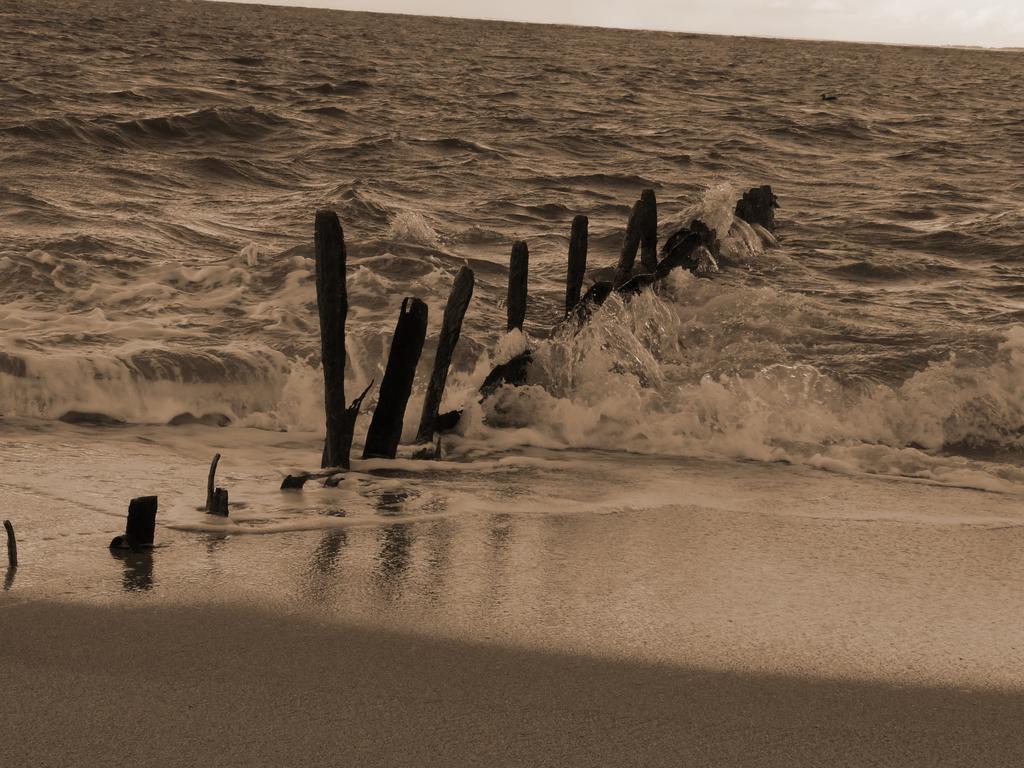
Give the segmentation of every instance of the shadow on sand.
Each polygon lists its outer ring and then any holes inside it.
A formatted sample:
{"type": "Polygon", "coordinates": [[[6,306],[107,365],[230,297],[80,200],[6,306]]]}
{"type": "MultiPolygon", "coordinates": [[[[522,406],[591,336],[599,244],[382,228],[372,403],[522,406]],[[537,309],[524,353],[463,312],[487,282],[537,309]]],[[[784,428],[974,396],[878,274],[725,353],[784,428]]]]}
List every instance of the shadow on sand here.
{"type": "Polygon", "coordinates": [[[4,681],[0,720],[15,737],[0,744],[4,765],[107,765],[114,745],[119,760],[166,766],[352,765],[367,766],[751,766],[877,766],[922,767],[1020,765],[1024,754],[1024,693],[718,672],[492,646],[360,628],[245,608],[57,605],[30,602],[5,606],[0,624],[0,676],[4,681]]]}

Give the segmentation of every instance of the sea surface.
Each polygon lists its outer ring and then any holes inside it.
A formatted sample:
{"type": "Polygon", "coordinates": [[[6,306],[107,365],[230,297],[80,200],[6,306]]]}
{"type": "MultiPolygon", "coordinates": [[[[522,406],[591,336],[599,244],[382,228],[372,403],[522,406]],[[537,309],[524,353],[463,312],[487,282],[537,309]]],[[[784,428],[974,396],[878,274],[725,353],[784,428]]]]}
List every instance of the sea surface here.
{"type": "Polygon", "coordinates": [[[1020,53],[702,36],[195,2],[146,3],[0,0],[0,411],[11,434],[78,411],[168,434],[187,414],[239,428],[310,434],[323,427],[312,253],[313,211],[333,207],[342,219],[349,254],[348,391],[379,379],[402,297],[418,295],[431,307],[428,340],[406,421],[407,440],[415,430],[443,308],[455,271],[468,263],[477,281],[444,406],[467,409],[445,451],[454,460],[517,455],[528,449],[792,463],[830,472],[906,477],[1015,495],[1024,492],[1024,60],[1020,53]],[[615,264],[632,202],[648,186],[658,194],[661,237],[699,215],[723,238],[723,272],[708,280],[677,272],[661,294],[608,302],[582,334],[560,330],[569,226],[578,212],[590,218],[589,282],[615,264]],[[524,338],[505,335],[504,301],[510,244],[521,237],[530,247],[530,300],[524,338]],[[779,199],[777,242],[733,221],[734,200],[748,187],[770,183],[779,199]],[[490,368],[527,344],[537,352],[530,385],[478,403],[476,389],[490,368]]]}

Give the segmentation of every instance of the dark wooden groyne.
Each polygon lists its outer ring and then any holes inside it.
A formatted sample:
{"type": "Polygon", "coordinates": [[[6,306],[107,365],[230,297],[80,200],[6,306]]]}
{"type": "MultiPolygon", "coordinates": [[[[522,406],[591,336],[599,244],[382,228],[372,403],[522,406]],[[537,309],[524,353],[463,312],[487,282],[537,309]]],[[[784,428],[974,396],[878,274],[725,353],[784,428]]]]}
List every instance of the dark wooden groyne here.
{"type": "Polygon", "coordinates": [[[463,266],[457,274],[445,309],[431,376],[426,393],[416,437],[417,442],[431,442],[437,429],[438,417],[451,362],[456,345],[459,339],[464,318],[472,297],[474,286],[474,273],[469,267],[463,266]]]}
{"type": "Polygon", "coordinates": [[[345,448],[346,442],[350,447],[353,424],[348,424],[345,415],[346,407],[344,377],[346,359],[345,340],[345,324],[348,310],[346,272],[346,252],[343,231],[337,213],[327,210],[319,210],[315,217],[315,258],[317,302],[320,323],[321,359],[325,388],[326,434],[322,460],[322,467],[349,467],[349,452],[345,448]]]}
{"type": "MultiPolygon", "coordinates": [[[[595,282],[583,293],[588,257],[589,218],[580,214],[573,218],[569,239],[564,314],[560,321],[581,329],[593,312],[615,292],[625,299],[654,288],[675,269],[685,268],[702,277],[718,272],[719,235],[699,219],[670,234],[658,251],[658,203],[653,189],[644,189],[631,208],[612,280],[595,282]]],[[[360,407],[372,384],[346,408],[344,393],[346,290],[345,282],[346,254],[341,224],[334,212],[321,210],[316,213],[315,232],[318,308],[321,324],[321,344],[327,430],[321,472],[308,472],[286,477],[281,488],[299,489],[308,479],[335,479],[348,467],[353,431],[360,407]]],[[[427,305],[417,297],[404,298],[378,397],[364,445],[363,458],[395,458],[402,436],[405,414],[427,332],[427,305]]],[[[462,267],[456,276],[445,310],[415,439],[418,444],[430,444],[438,434],[456,427],[461,411],[439,413],[451,364],[473,293],[474,275],[468,267],[462,267]]],[[[522,330],[528,313],[529,245],[520,239],[511,248],[506,306],[506,331],[522,330]]],[[[769,230],[774,229],[774,211],[779,202],[768,185],[748,190],[736,204],[735,216],[769,230]]],[[[528,349],[494,368],[479,390],[484,399],[504,385],[521,385],[527,381],[534,354],[528,349]]],[[[226,509],[226,490],[222,503],[213,487],[216,458],[208,482],[208,511],[226,509]]]]}
{"type": "Polygon", "coordinates": [[[428,309],[423,301],[414,297],[407,297],[403,301],[399,318],[393,338],[376,408],[374,412],[364,446],[363,458],[395,458],[401,437],[406,407],[412,391],[413,381],[426,336],[428,309]]]}

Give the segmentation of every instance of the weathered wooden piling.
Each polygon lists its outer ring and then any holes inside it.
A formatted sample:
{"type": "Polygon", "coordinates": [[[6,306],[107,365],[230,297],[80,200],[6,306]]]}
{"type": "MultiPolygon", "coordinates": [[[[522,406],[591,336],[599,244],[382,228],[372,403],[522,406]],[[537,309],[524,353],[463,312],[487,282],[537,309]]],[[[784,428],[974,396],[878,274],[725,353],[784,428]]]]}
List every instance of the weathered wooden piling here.
{"type": "MultiPolygon", "coordinates": [[[[329,210],[318,210],[315,219],[315,235],[316,289],[320,324],[322,369],[324,378],[326,423],[326,436],[322,462],[323,467],[349,467],[349,452],[344,449],[346,438],[344,375],[346,359],[345,342],[345,324],[348,307],[346,283],[346,252],[342,227],[336,213],[329,210]]],[[[351,446],[351,431],[346,439],[351,446]]]]}
{"type": "Polygon", "coordinates": [[[757,224],[770,231],[774,231],[774,210],[779,207],[778,199],[774,194],[770,185],[765,185],[753,188],[744,193],[742,198],[736,203],[735,215],[751,224],[757,224]]]}
{"type": "Polygon", "coordinates": [[[657,200],[653,189],[644,189],[640,197],[641,211],[641,216],[639,224],[640,230],[640,258],[642,266],[647,273],[653,273],[656,269],[658,261],[658,236],[657,232],[658,224],[657,200]]]}
{"type": "Polygon", "coordinates": [[[454,350],[460,336],[463,320],[472,297],[474,286],[474,273],[470,268],[463,266],[457,274],[443,315],[442,326],[435,356],[433,369],[423,405],[420,422],[417,433],[417,442],[430,442],[436,430],[438,415],[454,350]]]}
{"type": "Polygon", "coordinates": [[[17,543],[12,523],[8,520],[4,520],[3,524],[6,531],[7,540],[8,563],[10,568],[16,568],[18,565],[17,543]]]}
{"type": "Polygon", "coordinates": [[[588,245],[588,216],[578,215],[573,218],[570,236],[566,282],[565,311],[565,317],[569,316],[579,303],[581,296],[582,286],[586,269],[588,245]]]}
{"type": "Polygon", "coordinates": [[[125,534],[114,538],[111,542],[110,547],[119,549],[128,548],[136,549],[153,547],[155,532],[155,522],[158,506],[158,496],[146,496],[132,499],[129,505],[125,534]]]}
{"type": "Polygon", "coordinates": [[[517,329],[522,330],[525,319],[527,305],[529,252],[526,241],[517,241],[513,244],[510,261],[507,301],[507,331],[517,329]]]}
{"type": "Polygon", "coordinates": [[[404,416],[419,359],[425,339],[428,313],[427,305],[418,298],[407,297],[403,301],[400,315],[392,341],[388,360],[377,403],[367,435],[362,458],[394,458],[401,438],[404,416]]]}
{"type": "Polygon", "coordinates": [[[641,225],[644,215],[644,204],[642,198],[634,204],[629,217],[620,255],[613,280],[613,287],[617,288],[624,284],[631,278],[634,265],[641,239],[641,225]]]}
{"type": "Polygon", "coordinates": [[[226,517],[229,515],[228,504],[228,493],[227,489],[216,487],[216,471],[221,455],[217,452],[212,460],[208,476],[207,489],[207,497],[205,511],[209,514],[226,517]]]}

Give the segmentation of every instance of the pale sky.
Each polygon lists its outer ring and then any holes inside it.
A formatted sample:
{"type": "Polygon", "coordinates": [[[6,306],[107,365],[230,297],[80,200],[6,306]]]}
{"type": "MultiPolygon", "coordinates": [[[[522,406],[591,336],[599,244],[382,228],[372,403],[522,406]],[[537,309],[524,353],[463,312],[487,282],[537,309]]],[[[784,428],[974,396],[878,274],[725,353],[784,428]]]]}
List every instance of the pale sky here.
{"type": "Polygon", "coordinates": [[[254,0],[269,4],[325,7],[358,10],[544,22],[711,33],[899,43],[977,45],[1000,47],[1024,47],[1024,0],[254,0]]]}

